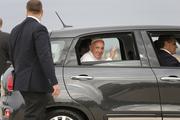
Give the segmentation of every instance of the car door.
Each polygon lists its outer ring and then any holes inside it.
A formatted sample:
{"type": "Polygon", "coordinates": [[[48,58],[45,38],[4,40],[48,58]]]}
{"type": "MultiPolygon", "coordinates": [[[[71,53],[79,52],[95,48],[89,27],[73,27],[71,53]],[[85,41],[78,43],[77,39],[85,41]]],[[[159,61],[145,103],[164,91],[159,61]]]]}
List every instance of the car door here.
{"type": "Polygon", "coordinates": [[[79,103],[86,107],[91,111],[94,116],[95,120],[157,120],[161,120],[161,112],[159,96],[158,88],[156,78],[150,67],[140,33],[137,31],[122,31],[116,32],[111,31],[109,32],[100,32],[95,34],[91,33],[75,38],[72,44],[64,66],[64,80],[68,91],[71,97],[79,103]],[[105,42],[105,53],[106,53],[109,46],[114,43],[116,47],[118,54],[116,59],[111,61],[105,61],[107,60],[100,61],[88,62],[84,64],[80,62],[80,53],[79,47],[83,47],[78,42],[87,40],[95,38],[102,38],[105,42]]]}
{"type": "MultiPolygon", "coordinates": [[[[156,77],[158,80],[158,84],[159,86],[161,103],[163,120],[179,120],[180,118],[180,76],[180,67],[176,67],[160,66],[159,62],[156,56],[156,52],[153,48],[151,44],[153,41],[157,40],[159,35],[170,35],[174,36],[177,40],[178,41],[180,40],[180,30],[155,30],[153,31],[144,31],[142,32],[144,40],[146,41],[146,46],[149,58],[151,62],[151,65],[153,70],[156,75],[156,77]]],[[[177,45],[176,56],[179,56],[180,54],[179,42],[178,42],[175,44],[177,45]]]]}

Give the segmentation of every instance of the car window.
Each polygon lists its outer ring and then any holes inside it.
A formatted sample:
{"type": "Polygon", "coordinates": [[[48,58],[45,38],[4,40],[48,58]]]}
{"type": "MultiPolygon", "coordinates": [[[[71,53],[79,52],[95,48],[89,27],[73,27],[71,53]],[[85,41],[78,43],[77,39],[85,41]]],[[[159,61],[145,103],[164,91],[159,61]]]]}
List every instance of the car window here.
{"type": "Polygon", "coordinates": [[[116,50],[116,54],[114,58],[112,59],[115,60],[122,60],[121,53],[120,52],[121,46],[120,48],[121,44],[120,46],[118,38],[103,38],[103,40],[105,44],[104,48],[104,52],[102,56],[102,60],[106,60],[110,55],[110,52],[112,48],[115,48],[116,50]]]}
{"type": "MultiPolygon", "coordinates": [[[[152,41],[152,43],[154,47],[157,57],[161,66],[171,67],[173,66],[161,64],[161,61],[163,61],[159,58],[160,54],[159,56],[160,52],[159,53],[160,49],[159,51],[160,48],[162,51],[162,46],[164,46],[159,44],[161,43],[158,43],[158,42],[160,38],[160,36],[169,36],[173,37],[176,41],[176,48],[175,53],[171,53],[180,63],[180,32],[178,31],[150,31],[152,32],[148,32],[149,36],[152,41]]],[[[173,67],[177,66],[175,67],[179,67],[180,66],[176,65],[173,67]]]]}
{"type": "Polygon", "coordinates": [[[103,34],[93,35],[82,37],[79,39],[76,45],[76,50],[77,58],[79,62],[79,65],[84,65],[103,66],[139,66],[141,65],[139,55],[135,41],[133,33],[129,32],[123,32],[121,33],[115,33],[103,34]],[[101,40],[105,43],[100,47],[103,47],[103,50],[92,50],[96,48],[93,48],[92,46],[97,43],[92,42],[95,40],[101,40]],[[91,56],[95,57],[91,59],[91,56]],[[90,60],[89,58],[90,56],[90,60]]]}
{"type": "Polygon", "coordinates": [[[65,44],[65,41],[51,41],[51,48],[53,60],[54,64],[58,64],[60,61],[61,55],[62,57],[62,52],[64,48],[65,44]]]}

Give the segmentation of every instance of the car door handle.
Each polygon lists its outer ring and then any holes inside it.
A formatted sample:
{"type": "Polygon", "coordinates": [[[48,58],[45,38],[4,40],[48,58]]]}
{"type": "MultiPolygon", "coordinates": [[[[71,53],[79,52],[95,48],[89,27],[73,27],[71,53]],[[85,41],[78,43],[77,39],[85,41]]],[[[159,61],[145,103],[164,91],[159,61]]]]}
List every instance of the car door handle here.
{"type": "Polygon", "coordinates": [[[74,80],[92,80],[94,78],[90,76],[72,76],[71,79],[74,80]]]}
{"type": "Polygon", "coordinates": [[[172,82],[176,81],[180,81],[180,78],[176,76],[169,76],[167,77],[161,77],[160,79],[163,81],[171,82],[172,80],[172,82]]]}

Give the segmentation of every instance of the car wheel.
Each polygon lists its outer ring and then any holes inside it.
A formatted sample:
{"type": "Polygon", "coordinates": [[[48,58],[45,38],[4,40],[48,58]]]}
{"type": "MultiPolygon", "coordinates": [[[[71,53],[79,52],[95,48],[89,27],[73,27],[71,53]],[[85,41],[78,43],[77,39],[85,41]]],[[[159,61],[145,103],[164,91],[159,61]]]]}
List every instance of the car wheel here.
{"type": "Polygon", "coordinates": [[[47,120],[86,120],[84,119],[83,118],[83,117],[76,113],[76,112],[68,110],[54,110],[56,111],[49,112],[47,115],[47,120]]]}

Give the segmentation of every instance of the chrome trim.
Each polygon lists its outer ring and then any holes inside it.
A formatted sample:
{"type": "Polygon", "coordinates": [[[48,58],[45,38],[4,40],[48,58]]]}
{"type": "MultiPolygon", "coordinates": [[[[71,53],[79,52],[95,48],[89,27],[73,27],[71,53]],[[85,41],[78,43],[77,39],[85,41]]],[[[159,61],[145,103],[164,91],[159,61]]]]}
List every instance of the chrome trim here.
{"type": "MultiPolygon", "coordinates": [[[[108,120],[162,120],[162,118],[160,117],[109,117],[108,120]]],[[[170,119],[173,120],[175,119],[170,119]]],[[[168,120],[170,120],[169,118],[168,120]]]]}
{"type": "Polygon", "coordinates": [[[180,117],[175,117],[177,118],[173,117],[169,117],[167,118],[163,118],[163,120],[180,120],[180,117]]]}
{"type": "Polygon", "coordinates": [[[92,80],[93,78],[94,77],[86,76],[72,76],[71,79],[74,80],[92,80]]]}
{"type": "Polygon", "coordinates": [[[161,80],[174,80],[179,81],[180,79],[179,77],[162,77],[161,80]]]}

